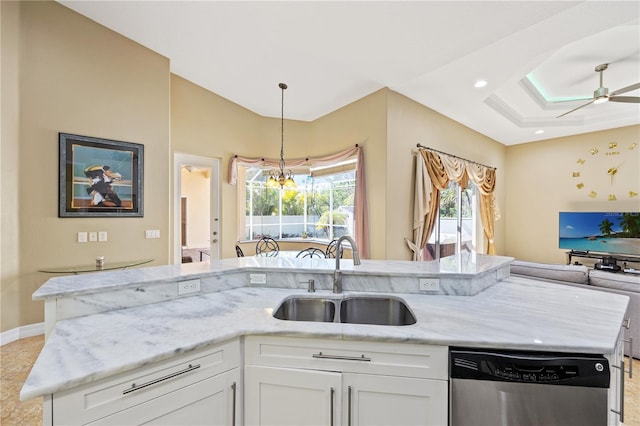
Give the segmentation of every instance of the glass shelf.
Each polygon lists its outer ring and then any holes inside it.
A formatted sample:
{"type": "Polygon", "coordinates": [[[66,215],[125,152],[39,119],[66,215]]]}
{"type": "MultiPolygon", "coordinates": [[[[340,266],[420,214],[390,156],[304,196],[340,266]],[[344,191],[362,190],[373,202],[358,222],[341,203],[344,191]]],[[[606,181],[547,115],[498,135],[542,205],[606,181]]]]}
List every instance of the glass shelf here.
{"type": "Polygon", "coordinates": [[[144,260],[131,261],[109,262],[105,262],[104,267],[98,268],[95,264],[89,265],[62,267],[42,268],[38,270],[39,272],[52,273],[74,274],[92,272],[122,269],[127,269],[127,268],[141,265],[152,262],[155,259],[142,259],[144,260]]]}

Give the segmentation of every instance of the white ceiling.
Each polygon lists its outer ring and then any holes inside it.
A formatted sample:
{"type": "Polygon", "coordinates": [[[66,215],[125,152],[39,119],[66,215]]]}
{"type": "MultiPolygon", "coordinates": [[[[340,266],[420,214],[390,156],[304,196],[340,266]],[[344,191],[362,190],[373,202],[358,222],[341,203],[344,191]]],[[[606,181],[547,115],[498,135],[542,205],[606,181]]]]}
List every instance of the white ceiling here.
{"type": "MultiPolygon", "coordinates": [[[[290,85],[285,94],[285,118],[311,121],[386,86],[504,144],[509,145],[636,124],[640,124],[640,104],[610,102],[599,105],[592,105],[561,118],[555,117],[587,101],[552,103],[548,100],[591,97],[600,82],[594,67],[605,62],[611,64],[604,74],[604,86],[613,91],[640,81],[640,1],[585,1],[317,1],[63,1],[59,2],[170,59],[172,72],[261,115],[280,117],[280,81],[290,85]],[[472,86],[480,78],[490,83],[480,90],[472,86]]],[[[633,90],[624,96],[640,96],[640,90],[633,90]]]]}

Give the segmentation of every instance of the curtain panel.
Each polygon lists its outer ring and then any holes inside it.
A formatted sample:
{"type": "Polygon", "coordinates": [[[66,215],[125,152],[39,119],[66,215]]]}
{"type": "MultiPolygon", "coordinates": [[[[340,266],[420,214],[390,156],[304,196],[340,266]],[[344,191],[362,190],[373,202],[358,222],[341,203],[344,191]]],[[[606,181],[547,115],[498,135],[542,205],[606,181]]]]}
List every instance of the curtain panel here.
{"type": "MultiPolygon", "coordinates": [[[[369,258],[369,242],[366,197],[366,189],[364,169],[364,161],[363,148],[356,144],[354,147],[332,154],[326,156],[316,157],[310,157],[302,159],[288,159],[286,162],[286,168],[292,168],[300,166],[309,166],[316,167],[329,166],[339,162],[348,160],[357,157],[356,174],[355,203],[354,219],[355,233],[355,239],[361,258],[369,258]]],[[[254,158],[235,155],[230,158],[228,169],[228,183],[234,186],[237,182],[238,166],[258,167],[269,168],[279,168],[279,159],[254,158]]]]}
{"type": "Polygon", "coordinates": [[[463,188],[467,187],[470,181],[478,188],[480,195],[480,215],[484,233],[488,240],[487,249],[487,254],[495,254],[494,237],[494,223],[498,214],[495,205],[494,193],[496,177],[496,170],[467,160],[441,153],[425,148],[419,147],[416,157],[414,187],[414,206],[413,241],[406,241],[413,252],[413,260],[422,260],[425,246],[434,229],[437,217],[440,200],[440,191],[445,190],[451,181],[455,182],[463,188]]]}

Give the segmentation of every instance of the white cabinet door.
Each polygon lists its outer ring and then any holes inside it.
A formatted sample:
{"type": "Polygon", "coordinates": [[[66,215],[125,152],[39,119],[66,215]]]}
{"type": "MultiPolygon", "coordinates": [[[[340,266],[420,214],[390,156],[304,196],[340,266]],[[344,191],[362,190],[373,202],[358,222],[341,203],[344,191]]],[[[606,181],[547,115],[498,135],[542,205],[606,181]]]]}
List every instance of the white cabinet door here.
{"type": "Polygon", "coordinates": [[[343,417],[342,425],[383,426],[400,425],[404,426],[413,425],[446,425],[448,417],[447,409],[448,405],[448,390],[447,381],[361,374],[344,373],[342,389],[343,417]]]}
{"type": "Polygon", "coordinates": [[[157,398],[90,423],[90,425],[143,425],[172,426],[179,425],[183,426],[194,425],[228,425],[241,424],[239,415],[242,411],[239,395],[241,395],[240,368],[232,370],[198,382],[174,392],[169,393],[157,398]]]}
{"type": "Polygon", "coordinates": [[[340,402],[339,394],[341,383],[341,373],[307,370],[289,369],[246,365],[245,370],[245,422],[246,426],[257,425],[265,426],[269,425],[284,426],[326,425],[339,424],[340,402]]]}
{"type": "Polygon", "coordinates": [[[353,425],[374,426],[447,425],[447,400],[448,390],[447,381],[349,373],[326,372],[313,370],[277,368],[247,365],[245,369],[245,418],[247,426],[260,425],[353,425]]]}

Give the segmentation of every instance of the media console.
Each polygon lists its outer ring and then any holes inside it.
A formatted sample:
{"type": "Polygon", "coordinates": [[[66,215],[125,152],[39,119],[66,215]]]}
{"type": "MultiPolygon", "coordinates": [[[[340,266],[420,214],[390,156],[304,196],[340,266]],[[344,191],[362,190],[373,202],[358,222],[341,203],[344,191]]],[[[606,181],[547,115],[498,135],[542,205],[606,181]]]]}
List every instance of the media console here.
{"type": "Polygon", "coordinates": [[[623,255],[589,251],[571,250],[566,253],[568,260],[567,264],[572,264],[572,259],[576,257],[581,258],[599,259],[602,262],[606,260],[613,261],[614,265],[622,263],[622,266],[618,265],[618,268],[613,268],[606,264],[603,265],[596,269],[610,270],[614,272],[620,270],[624,272],[636,273],[640,272],[640,270],[632,268],[627,265],[629,263],[636,263],[640,264],[640,257],[635,256],[623,255]]]}

